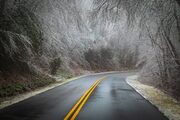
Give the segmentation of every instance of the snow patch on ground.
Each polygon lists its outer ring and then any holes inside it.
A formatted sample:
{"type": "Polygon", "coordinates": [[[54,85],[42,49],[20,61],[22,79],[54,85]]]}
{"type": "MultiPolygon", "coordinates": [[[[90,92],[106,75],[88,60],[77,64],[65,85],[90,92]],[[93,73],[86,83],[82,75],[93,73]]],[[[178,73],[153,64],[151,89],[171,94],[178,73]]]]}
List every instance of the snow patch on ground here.
{"type": "Polygon", "coordinates": [[[154,105],[166,116],[171,120],[180,120],[180,102],[176,101],[175,99],[159,90],[159,89],[152,87],[154,86],[145,85],[141,83],[138,81],[137,80],[138,76],[136,75],[132,75],[134,76],[128,76],[126,80],[129,85],[130,85],[139,93],[146,99],[152,103],[154,105]]]}

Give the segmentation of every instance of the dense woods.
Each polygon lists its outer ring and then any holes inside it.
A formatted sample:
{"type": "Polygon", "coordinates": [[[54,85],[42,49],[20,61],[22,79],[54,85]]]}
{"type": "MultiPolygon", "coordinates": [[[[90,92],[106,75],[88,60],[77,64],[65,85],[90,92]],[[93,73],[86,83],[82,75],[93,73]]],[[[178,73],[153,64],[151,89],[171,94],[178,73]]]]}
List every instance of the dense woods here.
{"type": "MultiPolygon", "coordinates": [[[[41,86],[53,82],[53,80],[50,75],[56,75],[59,69],[67,71],[73,74],[79,74],[82,70],[99,71],[122,70],[136,69],[140,70],[140,80],[145,83],[150,84],[162,89],[178,99],[180,96],[180,13],[180,4],[178,0],[104,0],[21,0],[0,0],[0,89],[9,89],[4,86],[14,83],[26,90],[27,90],[33,86],[41,86]],[[30,82],[34,80],[37,82],[30,82]]],[[[0,96],[6,96],[6,93],[0,93],[0,96]]],[[[14,89],[18,92],[17,87],[11,89],[14,89]]]]}

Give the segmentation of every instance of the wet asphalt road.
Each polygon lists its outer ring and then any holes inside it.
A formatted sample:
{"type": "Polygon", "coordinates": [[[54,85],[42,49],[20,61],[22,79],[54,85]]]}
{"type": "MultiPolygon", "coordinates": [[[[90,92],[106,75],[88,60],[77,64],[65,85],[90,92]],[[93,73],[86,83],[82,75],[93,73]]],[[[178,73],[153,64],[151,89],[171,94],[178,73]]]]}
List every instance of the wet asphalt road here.
{"type": "Polygon", "coordinates": [[[91,95],[81,110],[76,119],[79,120],[168,120],[163,114],[159,112],[157,108],[151,104],[140,95],[130,86],[125,82],[125,79],[128,74],[123,73],[119,74],[110,74],[92,75],[81,78],[78,79],[40,94],[8,107],[0,110],[0,120],[63,120],[66,115],[76,103],[79,99],[94,82],[100,77],[107,76],[107,78],[100,83],[95,90],[91,95]]]}

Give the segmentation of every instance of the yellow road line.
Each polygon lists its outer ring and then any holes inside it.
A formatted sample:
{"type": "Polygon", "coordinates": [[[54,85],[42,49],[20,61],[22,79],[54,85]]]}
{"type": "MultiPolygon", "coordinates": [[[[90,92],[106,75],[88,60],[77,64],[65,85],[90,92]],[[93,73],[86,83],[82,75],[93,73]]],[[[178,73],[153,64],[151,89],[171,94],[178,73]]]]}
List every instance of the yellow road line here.
{"type": "MultiPolygon", "coordinates": [[[[99,79],[85,92],[85,93],[78,101],[75,105],[66,116],[64,119],[64,120],[68,120],[69,118],[72,114],[73,113],[75,112],[75,113],[77,114],[72,116],[74,116],[74,120],[75,118],[83,106],[87,100],[90,95],[99,83],[104,79],[106,78],[104,77],[103,77],[99,79]],[[74,111],[77,109],[79,111],[77,112],[74,111]],[[80,107],[81,106],[80,110],[78,107],[79,106],[80,107]],[[79,103],[83,103],[83,105],[81,104],[79,103]]],[[[70,119],[73,120],[73,118],[70,119]]]]}
{"type": "Polygon", "coordinates": [[[86,102],[89,97],[97,86],[101,81],[98,81],[98,82],[88,94],[81,104],[80,105],[72,117],[71,120],[74,120],[79,113],[83,106],[86,102]]]}
{"type": "Polygon", "coordinates": [[[85,97],[88,93],[98,81],[96,81],[85,93],[79,100],[75,105],[66,116],[64,119],[64,120],[68,120],[68,119],[75,110],[85,97]]]}

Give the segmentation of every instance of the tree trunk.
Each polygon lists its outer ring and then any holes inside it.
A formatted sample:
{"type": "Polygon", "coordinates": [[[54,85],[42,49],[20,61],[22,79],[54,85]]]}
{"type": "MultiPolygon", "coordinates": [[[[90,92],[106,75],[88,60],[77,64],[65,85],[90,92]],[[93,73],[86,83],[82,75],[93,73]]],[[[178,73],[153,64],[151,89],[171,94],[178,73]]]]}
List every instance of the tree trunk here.
{"type": "Polygon", "coordinates": [[[176,22],[178,33],[179,41],[180,43],[180,21],[179,21],[177,8],[175,6],[174,11],[174,15],[176,22]]]}
{"type": "Polygon", "coordinates": [[[5,3],[8,1],[6,0],[0,0],[0,16],[4,15],[3,14],[4,9],[5,7],[5,3]]]}
{"type": "Polygon", "coordinates": [[[180,6],[180,0],[176,0],[179,6],[180,6]]]}

